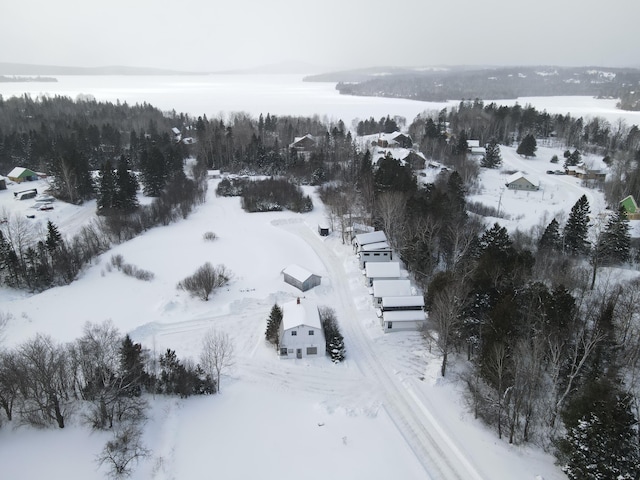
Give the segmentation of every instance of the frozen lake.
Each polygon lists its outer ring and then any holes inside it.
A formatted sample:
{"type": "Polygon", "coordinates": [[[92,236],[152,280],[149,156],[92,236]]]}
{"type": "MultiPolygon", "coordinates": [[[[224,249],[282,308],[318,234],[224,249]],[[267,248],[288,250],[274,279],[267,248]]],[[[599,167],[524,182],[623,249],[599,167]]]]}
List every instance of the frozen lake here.
{"type": "MultiPolygon", "coordinates": [[[[320,83],[302,82],[303,75],[197,75],[193,76],[56,76],[58,82],[0,83],[0,92],[5,98],[28,93],[34,98],[43,95],[61,95],[76,98],[79,94],[92,95],[97,101],[125,102],[133,104],[146,102],[164,111],[174,111],[195,116],[206,114],[209,118],[219,116],[226,117],[233,112],[245,112],[256,117],[261,113],[265,114],[304,116],[318,115],[322,119],[335,121],[342,119],[347,126],[352,126],[354,119],[378,118],[389,115],[406,117],[408,124],[420,113],[457,105],[460,101],[442,102],[428,102],[376,97],[360,97],[339,95],[334,83],[320,83]]],[[[628,125],[640,125],[640,112],[624,112],[615,108],[616,100],[600,100],[589,97],[566,97],[530,97],[517,100],[523,106],[529,103],[538,109],[551,113],[587,117],[600,116],[615,125],[622,118],[628,125]]],[[[516,100],[504,100],[495,103],[513,105],[516,100]]]]}

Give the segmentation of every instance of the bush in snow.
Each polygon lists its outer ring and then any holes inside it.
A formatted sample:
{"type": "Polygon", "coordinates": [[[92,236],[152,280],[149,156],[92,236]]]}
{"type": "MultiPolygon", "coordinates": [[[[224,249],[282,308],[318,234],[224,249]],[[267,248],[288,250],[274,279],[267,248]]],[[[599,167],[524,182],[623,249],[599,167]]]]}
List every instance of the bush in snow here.
{"type": "Polygon", "coordinates": [[[326,351],[330,356],[333,362],[336,363],[342,362],[345,358],[345,352],[344,339],[338,327],[336,315],[334,310],[328,307],[320,307],[319,311],[321,323],[324,331],[326,346],[326,351]]]}
{"type": "Polygon", "coordinates": [[[208,262],[202,266],[192,275],[178,283],[177,288],[184,290],[197,297],[207,302],[214,289],[219,288],[227,284],[231,279],[231,272],[227,270],[224,265],[219,265],[214,267],[208,262]]]}

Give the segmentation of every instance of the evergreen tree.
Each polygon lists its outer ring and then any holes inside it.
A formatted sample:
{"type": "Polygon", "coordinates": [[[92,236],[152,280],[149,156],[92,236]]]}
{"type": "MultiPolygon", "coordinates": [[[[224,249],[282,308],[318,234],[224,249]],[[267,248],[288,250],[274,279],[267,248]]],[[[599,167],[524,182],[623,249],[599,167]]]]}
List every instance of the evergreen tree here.
{"type": "Polygon", "coordinates": [[[481,166],[487,168],[496,168],[502,164],[502,160],[499,146],[495,139],[493,139],[486,145],[486,152],[484,157],[481,162],[481,166]]]}
{"type": "Polygon", "coordinates": [[[147,382],[148,376],[144,368],[144,356],[142,348],[139,343],[134,343],[128,334],[123,338],[119,353],[120,374],[122,379],[122,390],[125,396],[136,397],[141,395],[142,389],[147,382]]]}
{"type": "Polygon", "coordinates": [[[140,162],[141,176],[144,194],[148,196],[155,197],[159,196],[165,186],[168,175],[168,171],[165,158],[161,150],[156,146],[151,146],[142,151],[140,162]]]}
{"type": "Polygon", "coordinates": [[[333,334],[328,343],[328,347],[331,358],[333,363],[337,363],[342,362],[345,358],[345,352],[344,339],[341,333],[337,329],[333,334]]]}
{"type": "Polygon", "coordinates": [[[535,153],[537,149],[537,143],[534,136],[531,134],[527,134],[523,139],[519,145],[516,150],[517,154],[522,155],[526,157],[535,157],[535,153]]]}
{"type": "Polygon", "coordinates": [[[97,213],[104,215],[110,213],[114,208],[117,194],[117,190],[115,178],[110,160],[107,159],[99,173],[98,184],[97,213]]]}
{"type": "Polygon", "coordinates": [[[559,230],[559,224],[554,217],[546,228],[538,243],[538,247],[539,251],[560,251],[562,246],[562,241],[559,230]]]}
{"type": "Polygon", "coordinates": [[[460,155],[465,155],[468,151],[469,147],[468,146],[468,140],[467,136],[466,131],[462,130],[459,135],[458,140],[455,147],[455,154],[460,155]]]}
{"type": "Polygon", "coordinates": [[[620,207],[618,211],[611,215],[600,238],[596,247],[600,264],[616,264],[623,263],[629,260],[630,254],[630,245],[631,239],[629,231],[629,222],[626,216],[624,208],[620,207]]]}
{"type": "Polygon", "coordinates": [[[581,395],[577,396],[568,406],[564,416],[567,432],[566,437],[559,442],[559,451],[564,461],[563,470],[571,480],[610,479],[630,480],[637,479],[640,474],[640,460],[635,429],[637,422],[631,410],[631,397],[620,389],[621,388],[609,379],[600,379],[588,384],[581,395]]]}
{"type": "Polygon", "coordinates": [[[583,195],[573,206],[563,232],[564,248],[564,252],[570,255],[577,255],[586,254],[589,249],[589,243],[587,239],[590,217],[589,219],[590,207],[586,195],[583,195]]]}
{"type": "Polygon", "coordinates": [[[137,197],[138,182],[134,174],[129,171],[129,166],[126,157],[122,154],[118,162],[115,179],[117,189],[114,203],[114,207],[121,212],[128,213],[136,209],[139,205],[137,197]]]}
{"type": "Polygon", "coordinates": [[[62,246],[62,237],[57,228],[49,219],[47,222],[47,237],[45,243],[47,249],[51,254],[57,250],[62,246]]]}
{"type": "Polygon", "coordinates": [[[272,308],[269,316],[267,320],[267,326],[265,334],[266,339],[277,347],[279,343],[279,331],[283,316],[282,310],[276,303],[272,308]]]}

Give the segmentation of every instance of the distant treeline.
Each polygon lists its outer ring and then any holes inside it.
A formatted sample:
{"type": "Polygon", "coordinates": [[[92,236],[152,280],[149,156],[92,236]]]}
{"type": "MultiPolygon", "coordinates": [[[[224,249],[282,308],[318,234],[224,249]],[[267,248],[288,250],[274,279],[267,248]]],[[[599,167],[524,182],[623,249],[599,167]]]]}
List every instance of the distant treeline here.
{"type": "MultiPolygon", "coordinates": [[[[386,75],[372,76],[365,80],[357,82],[340,81],[336,87],[341,94],[403,98],[425,101],[444,101],[468,98],[480,98],[485,100],[508,99],[531,96],[552,96],[585,95],[603,98],[619,98],[630,89],[637,89],[640,84],[640,69],[533,67],[503,68],[474,70],[436,71],[392,73],[386,75]]],[[[627,108],[627,103],[621,103],[619,108],[627,108]]]]}
{"type": "Polygon", "coordinates": [[[19,82],[57,82],[57,79],[53,77],[49,77],[37,76],[33,77],[17,76],[4,76],[3,74],[0,78],[0,83],[19,82]]]}

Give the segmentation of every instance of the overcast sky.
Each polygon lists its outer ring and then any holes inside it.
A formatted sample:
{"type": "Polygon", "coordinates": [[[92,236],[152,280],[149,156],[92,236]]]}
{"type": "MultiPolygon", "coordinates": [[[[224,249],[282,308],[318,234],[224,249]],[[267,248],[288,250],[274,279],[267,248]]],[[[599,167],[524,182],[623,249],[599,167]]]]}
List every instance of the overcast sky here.
{"type": "Polygon", "coordinates": [[[640,66],[640,0],[540,0],[532,1],[510,0],[239,0],[101,0],[3,0],[0,12],[0,62],[74,66],[103,66],[118,65],[166,68],[190,71],[210,71],[258,66],[291,61],[303,61],[328,69],[373,66],[481,65],[640,66]]]}

